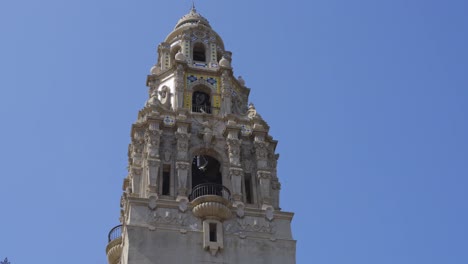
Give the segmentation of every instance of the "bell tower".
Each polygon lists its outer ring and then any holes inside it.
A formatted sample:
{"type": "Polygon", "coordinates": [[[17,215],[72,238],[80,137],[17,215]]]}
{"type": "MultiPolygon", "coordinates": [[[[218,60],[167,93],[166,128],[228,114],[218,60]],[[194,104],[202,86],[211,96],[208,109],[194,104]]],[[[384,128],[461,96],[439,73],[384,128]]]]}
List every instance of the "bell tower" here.
{"type": "Polygon", "coordinates": [[[281,211],[279,204],[280,185],[276,168],[279,155],[274,152],[278,142],[269,135],[269,126],[257,112],[253,104],[248,104],[249,89],[241,77],[235,78],[231,66],[231,52],[225,50],[223,40],[211,27],[209,22],[193,8],[179,20],[174,29],[158,47],[158,59],[147,78],[149,97],[131,128],[131,142],[128,149],[128,175],[123,182],[123,194],[121,200],[121,224],[111,230],[106,250],[109,264],[200,263],[261,264],[295,264],[295,244],[291,232],[292,213],[281,211]]]}

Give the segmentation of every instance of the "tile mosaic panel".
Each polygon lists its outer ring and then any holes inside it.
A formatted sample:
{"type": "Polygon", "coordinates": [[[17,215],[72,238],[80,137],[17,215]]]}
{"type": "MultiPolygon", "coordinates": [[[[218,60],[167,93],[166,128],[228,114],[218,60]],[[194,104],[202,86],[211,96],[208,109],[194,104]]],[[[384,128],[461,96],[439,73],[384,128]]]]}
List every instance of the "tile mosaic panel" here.
{"type": "Polygon", "coordinates": [[[202,81],[204,82],[213,88],[215,92],[220,93],[220,91],[219,78],[205,75],[193,74],[188,74],[186,78],[186,88],[188,87],[193,83],[198,81],[202,81]]]}
{"type": "Polygon", "coordinates": [[[192,105],[191,106],[192,102],[192,94],[189,92],[185,92],[184,97],[184,108],[189,109],[191,109],[192,105]]]}
{"type": "Polygon", "coordinates": [[[215,95],[211,98],[213,98],[213,107],[216,108],[220,108],[221,104],[221,99],[219,95],[215,95]]]}

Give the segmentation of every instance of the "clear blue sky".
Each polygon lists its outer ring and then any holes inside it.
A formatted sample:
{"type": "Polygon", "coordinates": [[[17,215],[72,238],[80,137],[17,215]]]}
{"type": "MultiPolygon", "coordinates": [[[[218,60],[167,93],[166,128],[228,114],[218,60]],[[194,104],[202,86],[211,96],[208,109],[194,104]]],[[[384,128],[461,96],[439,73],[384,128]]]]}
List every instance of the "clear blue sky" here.
{"type": "MultiPolygon", "coordinates": [[[[232,51],[235,75],[242,75],[251,89],[251,100],[271,126],[271,133],[279,142],[279,176],[282,183],[282,208],[296,213],[293,223],[294,236],[297,240],[297,263],[303,264],[468,264],[468,2],[464,0],[360,0],[233,1],[197,0],[197,9],[224,39],[227,49],[232,51]]],[[[105,263],[106,234],[118,221],[122,179],[126,176],[127,154],[130,127],[147,97],[146,76],[156,60],[156,47],[173,28],[180,17],[189,11],[190,1],[156,0],[123,1],[119,0],[1,0],[0,5],[0,165],[0,260],[7,256],[13,264],[44,263],[60,264],[105,263]]]]}

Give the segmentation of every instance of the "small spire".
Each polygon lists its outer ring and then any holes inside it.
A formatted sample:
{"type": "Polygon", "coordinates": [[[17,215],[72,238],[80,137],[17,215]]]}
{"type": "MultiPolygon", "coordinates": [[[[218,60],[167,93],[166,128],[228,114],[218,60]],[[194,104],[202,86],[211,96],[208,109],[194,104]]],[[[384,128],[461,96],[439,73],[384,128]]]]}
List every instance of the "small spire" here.
{"type": "Polygon", "coordinates": [[[192,2],[192,6],[191,11],[195,13],[196,13],[196,10],[195,5],[193,0],[192,2]]]}

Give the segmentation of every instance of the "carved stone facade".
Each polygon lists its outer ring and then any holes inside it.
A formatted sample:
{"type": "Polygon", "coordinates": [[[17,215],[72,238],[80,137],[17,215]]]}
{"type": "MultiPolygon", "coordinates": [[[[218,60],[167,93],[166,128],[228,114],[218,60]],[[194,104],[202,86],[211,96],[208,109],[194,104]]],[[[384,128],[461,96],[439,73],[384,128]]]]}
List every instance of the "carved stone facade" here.
{"type": "Polygon", "coordinates": [[[281,211],[279,204],[280,185],[276,168],[279,155],[275,153],[277,142],[269,134],[269,127],[252,104],[248,105],[249,89],[241,77],[235,78],[231,66],[232,54],[224,49],[224,42],[211,27],[208,21],[193,9],[179,20],[175,28],[158,48],[158,60],[147,79],[149,98],[132,127],[131,140],[129,147],[129,171],[123,185],[124,193],[121,200],[122,212],[122,254],[118,264],[175,263],[273,263],[289,264],[295,263],[295,242],[292,237],[290,226],[293,214],[281,211]]]}

